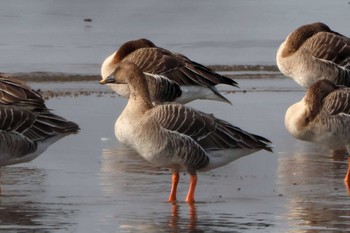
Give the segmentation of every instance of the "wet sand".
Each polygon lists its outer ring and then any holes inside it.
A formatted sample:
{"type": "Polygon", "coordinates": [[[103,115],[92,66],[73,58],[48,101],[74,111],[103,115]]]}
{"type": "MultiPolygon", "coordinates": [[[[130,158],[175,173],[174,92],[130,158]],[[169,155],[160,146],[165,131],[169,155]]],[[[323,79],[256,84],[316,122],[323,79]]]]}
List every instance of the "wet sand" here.
{"type": "Polygon", "coordinates": [[[46,152],[30,163],[1,168],[2,192],[0,196],[0,231],[9,232],[26,232],[31,230],[37,232],[294,232],[343,232],[350,229],[349,215],[350,209],[350,199],[342,180],[346,173],[347,165],[344,159],[334,160],[329,151],[325,151],[312,144],[298,141],[291,137],[284,127],[284,114],[288,106],[297,101],[303,96],[304,91],[289,79],[281,77],[264,79],[238,79],[241,88],[234,91],[224,86],[220,88],[227,98],[233,102],[232,106],[226,104],[207,101],[195,101],[189,105],[203,111],[210,112],[246,130],[269,138],[276,146],[273,154],[261,151],[236,161],[224,167],[208,172],[199,174],[198,187],[196,195],[197,202],[190,207],[184,201],[188,186],[188,174],[181,175],[178,193],[179,202],[172,204],[166,202],[170,186],[171,177],[168,170],[151,166],[134,153],[118,143],[113,132],[114,122],[126,104],[125,100],[110,92],[106,87],[98,85],[95,81],[58,83],[54,82],[43,83],[31,82],[33,89],[60,91],[92,90],[87,94],[53,95],[47,100],[48,107],[54,109],[56,113],[78,123],[82,129],[79,134],[67,137],[51,146],[46,152]]]}

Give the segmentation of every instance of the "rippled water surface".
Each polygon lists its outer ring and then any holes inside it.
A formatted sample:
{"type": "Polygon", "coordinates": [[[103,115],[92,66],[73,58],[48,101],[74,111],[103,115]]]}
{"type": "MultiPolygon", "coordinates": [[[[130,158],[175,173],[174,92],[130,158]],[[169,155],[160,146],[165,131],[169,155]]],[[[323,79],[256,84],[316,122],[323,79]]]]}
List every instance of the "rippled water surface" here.
{"type": "MultiPolygon", "coordinates": [[[[118,143],[115,139],[113,129],[114,122],[126,103],[124,99],[111,95],[101,95],[93,94],[85,96],[52,98],[47,101],[48,107],[55,109],[55,112],[80,124],[81,130],[79,134],[67,137],[53,145],[43,154],[31,163],[1,168],[2,191],[0,198],[0,231],[26,232],[30,230],[38,232],[214,232],[343,232],[350,229],[350,201],[348,192],[342,181],[347,169],[346,161],[341,158],[333,158],[330,153],[308,143],[302,143],[289,136],[284,127],[284,112],[289,105],[302,97],[303,91],[290,80],[283,78],[263,79],[238,80],[242,88],[237,92],[225,95],[234,105],[204,101],[196,101],[190,105],[206,112],[212,112],[217,116],[251,132],[259,134],[271,139],[276,147],[273,154],[262,151],[240,159],[224,167],[208,172],[199,174],[198,188],[196,195],[197,202],[193,205],[189,205],[184,202],[188,187],[188,175],[182,174],[179,186],[179,203],[171,204],[166,202],[170,188],[171,176],[168,170],[151,166],[133,152],[118,143]]],[[[63,84],[49,83],[45,84],[31,83],[34,88],[40,88],[44,85],[49,89],[62,88],[63,84]]],[[[81,87],[93,85],[93,83],[80,83],[81,87]]]]}
{"type": "MultiPolygon", "coordinates": [[[[126,104],[125,100],[111,94],[80,92],[71,96],[72,90],[108,90],[93,82],[53,83],[31,83],[34,89],[67,92],[68,96],[50,98],[46,104],[58,114],[78,123],[82,129],[79,134],[67,137],[54,144],[43,154],[32,162],[1,168],[0,232],[243,232],[287,232],[294,233],[339,232],[350,231],[350,205],[349,192],[342,181],[347,169],[345,158],[334,158],[329,151],[325,151],[312,144],[300,142],[292,138],[284,128],[284,114],[288,106],[302,98],[304,91],[290,80],[282,77],[270,78],[268,73],[264,73],[265,79],[249,79],[237,80],[240,86],[238,92],[231,92],[231,88],[220,87],[225,96],[232,101],[233,105],[203,101],[196,101],[190,105],[200,110],[211,113],[246,130],[269,138],[276,146],[273,154],[263,151],[250,155],[221,168],[199,175],[195,205],[189,205],[184,202],[188,187],[188,175],[182,173],[178,192],[179,202],[172,204],[166,202],[170,188],[171,174],[165,169],[151,166],[137,155],[117,142],[113,130],[115,120],[126,104]]],[[[237,64],[241,65],[252,64],[275,65],[275,55],[278,46],[291,30],[303,24],[319,21],[325,22],[335,30],[349,36],[350,4],[346,1],[321,0],[316,1],[238,0],[203,1],[113,0],[2,0],[0,4],[0,72],[12,73],[37,71],[82,74],[98,74],[102,60],[125,41],[145,37],[150,39],[158,45],[183,54],[203,64],[237,64]]]]}
{"type": "Polygon", "coordinates": [[[275,65],[276,49],[290,31],[303,24],[321,21],[327,24],[333,29],[349,36],[350,5],[348,0],[318,0],[316,5],[314,1],[296,0],[291,1],[275,0],[222,0],[218,1],[208,0],[197,1],[193,0],[183,1],[161,0],[50,0],[1,0],[0,15],[0,52],[1,56],[0,71],[5,72],[49,71],[54,72],[95,74],[99,72],[99,65],[106,56],[110,54],[124,42],[130,40],[144,37],[153,41],[158,45],[177,52],[183,53],[193,60],[206,64],[245,64],[275,65]]]}

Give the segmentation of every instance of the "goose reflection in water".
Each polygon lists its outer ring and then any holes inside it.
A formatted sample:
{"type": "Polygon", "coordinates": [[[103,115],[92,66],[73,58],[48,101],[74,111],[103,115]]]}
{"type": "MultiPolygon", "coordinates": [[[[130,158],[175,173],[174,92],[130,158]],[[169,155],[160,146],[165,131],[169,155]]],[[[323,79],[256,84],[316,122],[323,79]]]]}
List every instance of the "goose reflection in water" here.
{"type": "Polygon", "coordinates": [[[163,189],[169,189],[168,184],[164,182],[162,178],[159,178],[164,176],[164,180],[170,172],[166,169],[154,166],[146,161],[135,151],[122,145],[115,148],[109,148],[103,149],[101,161],[101,169],[99,174],[100,182],[104,192],[109,195],[112,195],[129,200],[130,196],[134,195],[137,196],[142,194],[154,192],[154,196],[163,192],[163,189]],[[153,176],[159,177],[154,180],[153,176]]]}
{"type": "Polygon", "coordinates": [[[279,157],[277,174],[280,191],[287,200],[288,206],[287,205],[288,212],[286,217],[291,225],[299,229],[302,225],[302,230],[296,230],[292,232],[315,232],[315,230],[330,229],[343,230],[350,229],[350,222],[346,216],[350,216],[350,201],[342,179],[347,170],[347,165],[346,160],[341,161],[337,158],[332,157],[332,151],[322,150],[314,144],[302,142],[298,142],[297,147],[294,152],[286,153],[279,157]]]}
{"type": "MultiPolygon", "coordinates": [[[[271,220],[259,218],[262,216],[253,216],[254,214],[249,216],[237,215],[229,212],[221,211],[214,207],[219,203],[177,203],[163,203],[161,209],[155,213],[144,215],[146,216],[129,216],[129,218],[124,220],[120,227],[120,228],[126,232],[141,232],[145,233],[152,232],[219,232],[255,232],[256,230],[269,229],[274,226],[273,225],[271,220]]],[[[224,205],[231,205],[228,203],[224,203],[224,205]]]]}
{"type": "Polygon", "coordinates": [[[77,212],[69,207],[61,208],[63,207],[56,204],[48,202],[47,194],[44,190],[47,176],[46,171],[42,169],[23,167],[16,167],[13,166],[1,168],[1,172],[3,176],[2,185],[6,187],[0,196],[0,230],[6,232],[41,232],[64,231],[71,232],[73,224],[72,222],[77,212]]]}
{"type": "MultiPolygon", "coordinates": [[[[130,232],[230,232],[238,232],[243,229],[261,229],[273,226],[273,214],[264,212],[257,210],[251,200],[238,197],[239,202],[249,202],[247,205],[251,206],[251,211],[244,210],[239,211],[240,206],[245,205],[241,203],[237,203],[237,199],[227,198],[229,199],[217,198],[208,202],[187,203],[180,201],[171,204],[165,199],[161,202],[155,201],[159,198],[164,198],[163,194],[169,187],[168,177],[169,173],[168,169],[156,167],[150,164],[134,151],[122,145],[112,148],[107,148],[103,150],[101,160],[101,169],[99,174],[100,184],[105,195],[114,197],[113,206],[109,209],[111,212],[108,216],[113,219],[121,231],[130,232]],[[231,205],[233,208],[226,208],[231,205]]],[[[208,175],[206,178],[215,180],[215,177],[208,175]]],[[[186,192],[186,188],[181,188],[180,192],[186,192]]]]}
{"type": "Polygon", "coordinates": [[[187,203],[183,206],[178,203],[163,203],[170,207],[168,213],[163,213],[165,214],[164,218],[160,218],[157,222],[153,222],[150,218],[149,221],[142,220],[142,225],[140,219],[131,219],[126,223],[121,225],[120,229],[127,232],[144,232],[142,233],[155,232],[205,232],[197,227],[198,218],[197,217],[197,208],[196,204],[192,203],[187,203]]]}
{"type": "Polygon", "coordinates": [[[125,172],[134,173],[160,174],[162,174],[168,171],[168,169],[157,167],[151,164],[142,158],[138,153],[131,149],[123,145],[121,145],[116,148],[107,148],[103,150],[102,155],[102,173],[106,173],[125,172]]]}

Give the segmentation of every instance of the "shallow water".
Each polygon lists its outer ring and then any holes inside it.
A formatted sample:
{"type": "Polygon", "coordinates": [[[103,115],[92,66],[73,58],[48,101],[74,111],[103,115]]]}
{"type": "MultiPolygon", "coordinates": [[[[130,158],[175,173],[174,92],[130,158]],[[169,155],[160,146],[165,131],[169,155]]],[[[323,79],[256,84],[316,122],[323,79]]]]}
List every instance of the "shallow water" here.
{"type": "MultiPolygon", "coordinates": [[[[118,143],[114,137],[113,126],[118,115],[125,105],[126,101],[113,95],[101,95],[93,94],[85,96],[50,98],[46,104],[57,113],[78,123],[82,129],[79,134],[67,137],[51,146],[47,151],[32,162],[1,168],[2,192],[0,196],[0,231],[26,232],[30,230],[37,232],[294,232],[343,232],[350,229],[350,199],[342,180],[346,173],[347,165],[344,159],[334,160],[330,152],[322,150],[313,144],[300,142],[292,138],[284,128],[284,113],[288,106],[301,98],[305,92],[292,81],[285,78],[263,79],[238,80],[241,89],[237,92],[224,95],[233,102],[233,106],[222,103],[203,101],[195,101],[190,105],[206,112],[213,112],[216,116],[226,120],[246,130],[269,138],[275,145],[274,154],[262,151],[240,159],[224,167],[205,173],[200,173],[196,195],[197,202],[193,205],[187,205],[184,201],[188,186],[188,175],[183,174],[180,179],[178,194],[179,202],[174,205],[166,202],[170,188],[171,176],[168,170],[151,166],[134,153],[118,143]]],[[[70,84],[46,83],[45,88],[54,90],[70,84]]],[[[40,88],[45,84],[32,83],[32,88],[40,88]]],[[[82,88],[93,83],[81,83],[82,88]]],[[[96,85],[102,90],[106,87],[96,85]]]]}
{"type": "Polygon", "coordinates": [[[99,0],[1,0],[0,15],[0,52],[1,56],[0,67],[0,72],[25,72],[36,71],[93,74],[99,73],[100,63],[125,41],[144,37],[153,41],[158,45],[183,54],[194,60],[207,65],[220,64],[252,64],[275,65],[275,55],[278,46],[290,32],[301,25],[314,22],[321,21],[327,24],[336,31],[349,36],[350,32],[348,28],[350,4],[348,0],[318,0],[316,5],[314,1],[296,0],[291,1],[271,0],[222,0],[218,1],[206,0],[197,1],[193,0],[181,1],[161,0],[99,0]],[[85,22],[84,19],[91,19],[93,22],[85,22]]]}
{"type": "MultiPolygon", "coordinates": [[[[187,205],[184,201],[188,186],[188,175],[181,175],[178,193],[180,201],[175,205],[166,202],[170,187],[171,175],[166,169],[152,167],[133,152],[116,142],[113,130],[114,122],[125,105],[125,100],[109,94],[71,95],[76,90],[107,89],[90,82],[84,83],[32,83],[33,89],[50,90],[69,90],[68,95],[49,99],[46,104],[58,114],[78,123],[82,129],[79,134],[67,137],[53,145],[43,154],[32,162],[1,168],[0,231],[7,232],[246,232],[282,232],[301,233],[350,231],[350,202],[348,192],[342,181],[348,165],[344,159],[333,159],[330,152],[322,150],[315,145],[298,141],[292,138],[284,128],[284,114],[288,106],[301,98],[305,92],[288,78],[238,80],[241,88],[235,92],[224,86],[220,88],[234,105],[204,101],[196,101],[190,105],[203,111],[210,112],[246,130],[270,138],[276,147],[273,154],[262,151],[241,159],[221,168],[199,175],[195,205],[187,205]]],[[[319,21],[324,22],[337,31],[349,36],[348,25],[350,18],[348,1],[321,0],[317,2],[300,0],[294,1],[258,0],[242,1],[222,0],[218,1],[202,0],[200,4],[196,1],[174,1],[140,0],[120,1],[104,0],[100,1],[86,0],[2,0],[0,10],[0,51],[1,55],[0,72],[29,72],[36,71],[87,74],[98,74],[102,60],[125,41],[142,37],[149,38],[158,45],[184,54],[194,60],[204,64],[252,64],[275,65],[275,56],[277,48],[290,31],[303,24],[319,21]],[[93,22],[84,22],[89,17],[93,22]]]]}

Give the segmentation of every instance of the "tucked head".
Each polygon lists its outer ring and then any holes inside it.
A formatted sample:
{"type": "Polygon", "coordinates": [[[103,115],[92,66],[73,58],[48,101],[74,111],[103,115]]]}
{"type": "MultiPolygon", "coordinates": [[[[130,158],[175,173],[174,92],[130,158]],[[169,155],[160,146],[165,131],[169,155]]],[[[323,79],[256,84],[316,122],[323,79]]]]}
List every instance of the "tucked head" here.
{"type": "Polygon", "coordinates": [[[325,24],[321,22],[314,22],[316,23],[308,24],[304,25],[298,28],[297,30],[299,30],[308,31],[316,33],[318,32],[325,31],[331,32],[331,29],[325,24]]]}
{"type": "Polygon", "coordinates": [[[332,32],[332,31],[326,24],[319,22],[314,23],[305,25],[304,25],[298,28],[293,32],[290,35],[290,37],[299,38],[304,38],[306,39],[318,33],[319,32],[332,32]]]}
{"type": "Polygon", "coordinates": [[[142,38],[141,39],[129,41],[123,44],[118,50],[115,56],[117,60],[118,58],[120,62],[125,56],[126,56],[136,50],[142,48],[147,48],[156,47],[156,45],[148,39],[142,38]]]}
{"type": "Polygon", "coordinates": [[[101,68],[101,72],[102,80],[107,78],[115,69],[118,63],[123,60],[126,56],[140,48],[148,48],[157,47],[154,43],[147,39],[143,38],[141,38],[141,39],[129,41],[125,43],[115,52],[106,58],[102,64],[101,68]]]}
{"type": "Polygon", "coordinates": [[[316,102],[314,101],[320,102],[329,94],[338,88],[333,82],[325,79],[322,79],[311,85],[307,91],[306,96],[306,101],[309,102],[316,102]]]}
{"type": "Polygon", "coordinates": [[[293,53],[298,50],[301,45],[308,39],[314,35],[320,32],[331,32],[335,33],[325,24],[320,22],[316,22],[316,23],[309,24],[301,26],[291,33],[289,35],[287,39],[288,46],[288,50],[283,51],[282,57],[283,56],[288,56],[288,55],[293,53]]]}

